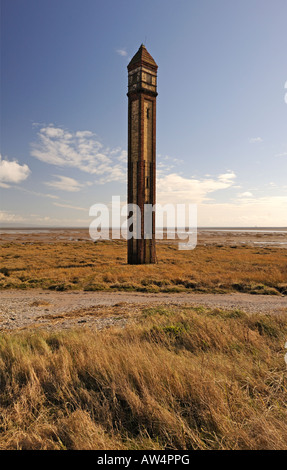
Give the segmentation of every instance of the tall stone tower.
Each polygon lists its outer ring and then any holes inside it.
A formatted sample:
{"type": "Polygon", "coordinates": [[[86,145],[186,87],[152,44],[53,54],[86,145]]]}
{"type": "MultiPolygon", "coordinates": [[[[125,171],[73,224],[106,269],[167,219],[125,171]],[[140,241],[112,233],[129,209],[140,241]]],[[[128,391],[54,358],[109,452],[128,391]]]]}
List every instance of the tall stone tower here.
{"type": "Polygon", "coordinates": [[[155,215],[153,211],[150,225],[149,238],[145,238],[144,227],[146,215],[144,211],[144,204],[154,205],[156,196],[156,108],[157,86],[157,65],[143,44],[128,64],[128,126],[128,204],[136,204],[140,208],[141,218],[139,224],[135,212],[132,217],[134,233],[138,234],[128,241],[128,264],[142,264],[155,263],[156,259],[155,246],[155,215]]]}

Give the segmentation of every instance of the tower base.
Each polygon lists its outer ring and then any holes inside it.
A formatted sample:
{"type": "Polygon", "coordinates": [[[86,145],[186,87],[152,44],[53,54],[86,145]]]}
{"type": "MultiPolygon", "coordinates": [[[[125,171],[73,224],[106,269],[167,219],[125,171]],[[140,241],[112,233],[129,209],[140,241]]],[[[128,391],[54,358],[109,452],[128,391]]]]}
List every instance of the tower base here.
{"type": "Polygon", "coordinates": [[[153,240],[136,240],[132,239],[128,241],[128,264],[155,264],[156,260],[155,241],[153,240]]]}

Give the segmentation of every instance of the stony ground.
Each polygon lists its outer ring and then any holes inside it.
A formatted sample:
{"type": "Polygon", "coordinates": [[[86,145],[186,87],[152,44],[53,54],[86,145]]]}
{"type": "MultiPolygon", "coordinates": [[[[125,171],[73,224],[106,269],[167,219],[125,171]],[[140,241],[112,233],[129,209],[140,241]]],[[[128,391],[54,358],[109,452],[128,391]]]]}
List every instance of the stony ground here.
{"type": "Polygon", "coordinates": [[[179,305],[202,306],[227,309],[240,309],[250,313],[266,313],[271,314],[277,312],[287,313],[287,297],[243,294],[239,293],[225,294],[189,294],[183,293],[171,294],[157,293],[159,294],[112,292],[114,293],[100,292],[54,292],[35,289],[31,291],[8,290],[0,292],[0,330],[5,331],[30,328],[63,329],[86,326],[101,329],[113,325],[124,326],[128,320],[140,313],[143,308],[158,305],[179,305]]]}

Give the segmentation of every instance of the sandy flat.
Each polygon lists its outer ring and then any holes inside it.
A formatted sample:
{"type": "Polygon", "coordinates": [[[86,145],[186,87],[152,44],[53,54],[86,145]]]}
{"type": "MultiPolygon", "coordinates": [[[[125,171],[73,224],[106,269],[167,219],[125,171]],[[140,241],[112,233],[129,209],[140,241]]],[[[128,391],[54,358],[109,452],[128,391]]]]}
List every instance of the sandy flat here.
{"type": "MultiPolygon", "coordinates": [[[[206,246],[219,245],[229,246],[232,245],[238,246],[273,247],[287,248],[287,228],[262,228],[258,229],[254,228],[246,229],[241,228],[237,229],[203,229],[199,228],[197,231],[197,244],[206,246]]],[[[59,229],[54,228],[34,229],[0,229],[0,244],[9,242],[22,243],[34,243],[38,242],[45,243],[70,242],[75,242],[79,241],[86,242],[91,242],[91,240],[88,229],[65,228],[59,229]]],[[[169,238],[169,243],[173,241],[170,237],[170,230],[163,236],[169,238]]],[[[112,240],[112,232],[107,231],[106,236],[112,240]]],[[[119,237],[119,233],[115,230],[115,235],[119,237]]],[[[164,243],[164,240],[158,240],[158,243],[164,243]]]]}

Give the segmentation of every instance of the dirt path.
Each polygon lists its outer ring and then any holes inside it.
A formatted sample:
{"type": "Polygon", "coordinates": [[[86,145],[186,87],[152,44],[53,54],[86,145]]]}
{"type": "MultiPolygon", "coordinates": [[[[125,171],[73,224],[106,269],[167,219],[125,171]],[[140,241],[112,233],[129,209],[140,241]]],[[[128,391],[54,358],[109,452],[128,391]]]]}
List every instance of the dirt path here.
{"type": "Polygon", "coordinates": [[[242,294],[238,293],[228,294],[166,294],[162,293],[156,294],[150,294],[115,292],[56,292],[37,290],[24,291],[9,290],[0,292],[0,330],[9,330],[42,327],[48,329],[58,329],[85,326],[95,327],[99,329],[112,325],[124,326],[131,316],[137,315],[144,306],[182,304],[197,306],[205,306],[215,308],[234,309],[238,308],[250,313],[273,313],[278,312],[287,313],[287,297],[242,294]]]}

